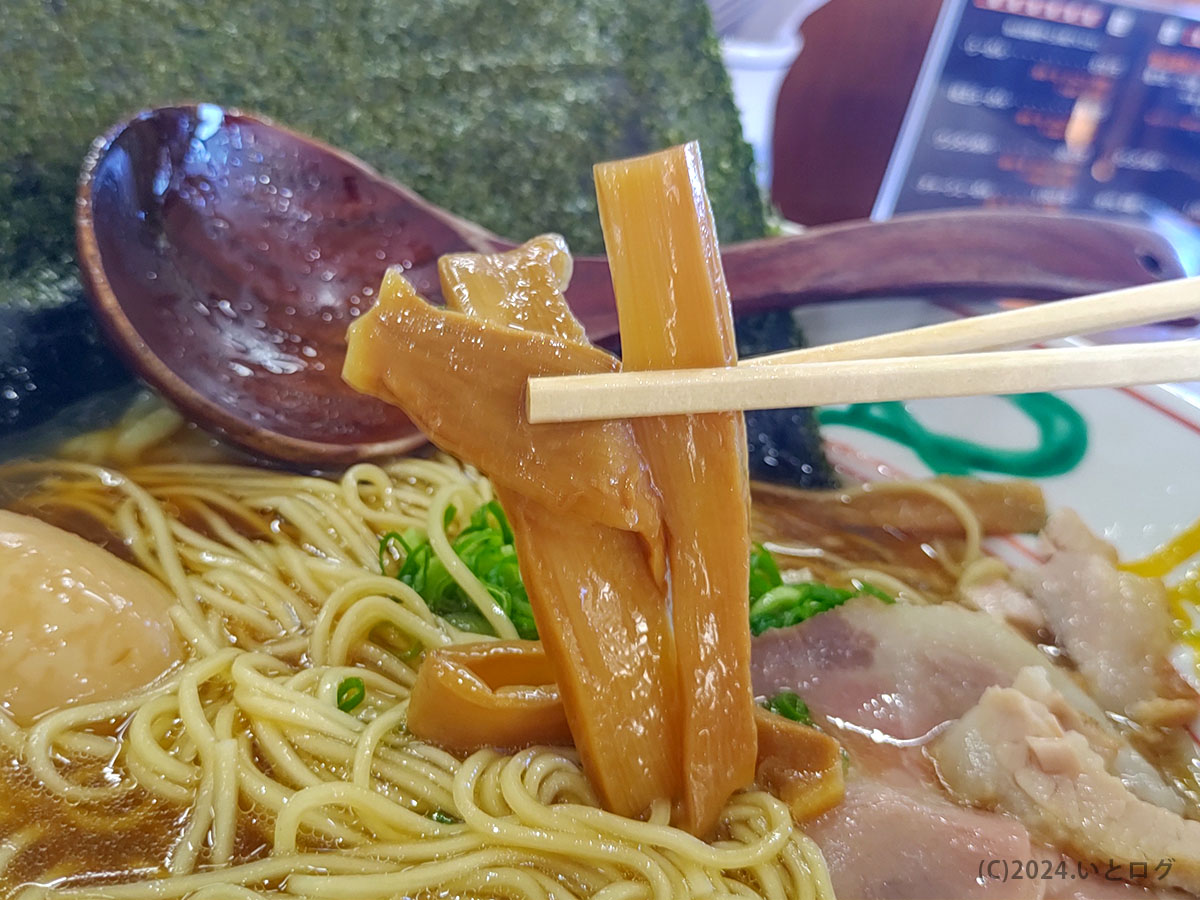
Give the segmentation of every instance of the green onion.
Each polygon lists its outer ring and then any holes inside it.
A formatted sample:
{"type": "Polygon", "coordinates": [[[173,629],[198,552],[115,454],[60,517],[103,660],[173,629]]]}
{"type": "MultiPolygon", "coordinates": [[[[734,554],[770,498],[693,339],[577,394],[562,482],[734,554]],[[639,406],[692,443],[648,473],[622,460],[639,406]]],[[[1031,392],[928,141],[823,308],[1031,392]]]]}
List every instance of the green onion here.
{"type": "Polygon", "coordinates": [[[858,595],[863,596],[872,596],[890,605],[895,603],[895,599],[880,588],[869,583],[855,580],[854,583],[858,590],[858,595]]]}
{"type": "Polygon", "coordinates": [[[770,711],[787,719],[812,727],[814,723],[809,709],[805,703],[796,693],[789,691],[783,691],[764,702],[763,706],[770,711]]]}
{"type": "Polygon", "coordinates": [[[751,550],[749,580],[749,594],[751,602],[760,597],[772,588],[783,584],[782,577],[771,553],[762,544],[754,544],[751,550]]]}
{"type": "Polygon", "coordinates": [[[344,679],[338,686],[336,694],[337,707],[344,712],[350,712],[364,701],[366,694],[365,684],[361,677],[354,676],[344,679]]]}
{"type": "MultiPolygon", "coordinates": [[[[537,634],[528,597],[520,575],[511,527],[500,505],[493,500],[475,510],[468,524],[451,542],[451,547],[488,591],[522,638],[535,639],[537,634]]],[[[394,577],[413,588],[421,596],[432,611],[460,629],[475,633],[494,634],[494,630],[437,557],[426,535],[409,532],[402,536],[392,532],[380,539],[381,570],[387,575],[396,545],[404,550],[404,559],[394,577]]],[[[447,507],[443,524],[448,527],[456,515],[455,507],[447,507]]]]}
{"type": "MultiPolygon", "coordinates": [[[[513,624],[520,638],[534,639],[538,637],[529,600],[519,569],[512,529],[500,505],[492,500],[474,511],[467,526],[450,542],[453,550],[479,580],[513,624]]],[[[749,569],[750,625],[755,636],[770,629],[798,624],[817,614],[839,606],[855,596],[872,596],[888,603],[895,602],[888,594],[871,584],[855,582],[853,590],[816,583],[785,584],[773,556],[760,544],[752,546],[749,569]]],[[[436,556],[425,532],[412,528],[403,534],[389,532],[380,539],[379,556],[381,571],[388,575],[399,560],[399,568],[393,575],[420,595],[432,611],[461,630],[492,635],[495,631],[436,556]]],[[[457,514],[454,506],[448,506],[442,518],[448,528],[457,514]]]]}
{"type": "Polygon", "coordinates": [[[440,809],[436,809],[427,817],[436,822],[442,824],[457,824],[461,821],[440,809]]]}
{"type": "Polygon", "coordinates": [[[857,596],[872,596],[888,603],[894,602],[892,598],[877,587],[864,582],[855,582],[855,589],[842,589],[815,582],[785,584],[771,554],[761,545],[755,545],[752,550],[750,564],[750,621],[752,633],[757,635],[767,630],[795,625],[821,613],[837,607],[857,596]]]}

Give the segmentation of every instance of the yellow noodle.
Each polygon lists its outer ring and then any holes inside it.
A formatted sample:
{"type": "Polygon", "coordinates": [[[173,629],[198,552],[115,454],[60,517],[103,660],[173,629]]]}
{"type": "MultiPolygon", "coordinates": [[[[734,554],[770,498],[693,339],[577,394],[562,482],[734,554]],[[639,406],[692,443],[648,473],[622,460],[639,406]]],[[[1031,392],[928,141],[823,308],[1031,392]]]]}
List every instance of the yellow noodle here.
{"type": "Polygon", "coordinates": [[[844,577],[850,580],[875,586],[894,597],[916,605],[923,605],[928,604],[929,600],[923,593],[894,575],[876,568],[857,566],[850,566],[842,570],[844,577]]]}
{"type": "Polygon", "coordinates": [[[370,787],[370,776],[375,764],[374,760],[377,748],[385,734],[404,725],[407,716],[408,704],[405,700],[380,715],[364,729],[357,743],[352,768],[352,782],[363,787],[370,787]]]}
{"type": "Polygon", "coordinates": [[[516,636],[485,588],[454,554],[443,520],[446,505],[456,505],[455,529],[493,495],[486,481],[446,457],[354,466],[335,480],[234,466],[162,463],[113,469],[105,448],[89,457],[106,465],[66,462],[24,464],[22,475],[40,478],[27,500],[34,508],[86,515],[112,532],[144,569],[162,580],[179,598],[171,615],[188,645],[188,659],[156,684],[133,696],[56,711],[26,730],[0,716],[0,739],[51,790],[72,803],[115,800],[136,783],[151,795],[188,811],[166,875],[141,874],[127,884],[90,887],[76,882],[25,892],[28,897],[102,896],[115,900],[250,898],[283,892],[315,897],[389,898],[403,893],[626,900],[696,895],[784,898],[832,896],[819,852],[794,826],[784,804],[759,791],[737,795],[725,811],[720,839],[709,845],[669,827],[669,810],[661,804],[642,822],[603,813],[571,750],[538,747],[509,757],[484,751],[465,761],[412,738],[403,728],[417,661],[406,651],[492,638],[460,631],[433,614],[412,588],[378,571],[377,546],[384,532],[419,529],[499,636],[516,636]],[[239,797],[252,804],[277,837],[266,859],[238,859],[239,797]],[[64,756],[92,757],[113,746],[112,723],[124,724],[112,784],[78,783],[64,756]],[[367,698],[350,713],[337,709],[338,686],[348,677],[362,678],[367,698]]]}
{"type": "Polygon", "coordinates": [[[231,736],[217,740],[213,761],[214,811],[212,829],[212,844],[209,862],[215,865],[227,865],[232,861],[234,845],[237,814],[237,803],[239,795],[237,764],[237,741],[231,736]]]}
{"type": "Polygon", "coordinates": [[[185,875],[194,871],[214,817],[214,779],[211,771],[206,771],[201,780],[200,785],[192,804],[189,822],[179,842],[173,850],[168,866],[171,875],[185,875]]]}

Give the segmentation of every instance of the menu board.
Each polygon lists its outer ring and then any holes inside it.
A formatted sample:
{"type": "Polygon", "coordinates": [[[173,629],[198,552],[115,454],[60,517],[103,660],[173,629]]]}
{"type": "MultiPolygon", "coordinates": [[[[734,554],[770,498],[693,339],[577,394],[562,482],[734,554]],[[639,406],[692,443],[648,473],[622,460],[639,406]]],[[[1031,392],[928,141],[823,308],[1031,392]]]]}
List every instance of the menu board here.
{"type": "Polygon", "coordinates": [[[874,217],[931,209],[1013,206],[1083,210],[1130,215],[1156,215],[1166,207],[1200,222],[1200,21],[1182,11],[1190,5],[1116,3],[1103,0],[946,0],[876,204],[874,217]]]}

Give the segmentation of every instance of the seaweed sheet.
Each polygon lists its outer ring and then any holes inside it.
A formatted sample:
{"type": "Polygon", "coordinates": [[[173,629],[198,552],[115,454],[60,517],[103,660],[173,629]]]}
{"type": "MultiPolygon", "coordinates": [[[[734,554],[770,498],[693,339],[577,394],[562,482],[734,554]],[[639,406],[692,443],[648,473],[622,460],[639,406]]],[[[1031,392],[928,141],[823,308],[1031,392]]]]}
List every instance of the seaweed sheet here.
{"type": "Polygon", "coordinates": [[[0,44],[0,314],[0,437],[44,419],[65,403],[122,378],[120,368],[98,342],[74,277],[72,211],[77,169],[91,139],[137,109],[201,99],[260,113],[347,149],[437,203],[515,239],[554,229],[565,235],[576,253],[601,249],[591,172],[592,163],[696,138],[701,141],[721,237],[729,242],[763,234],[764,214],[704,0],[293,0],[285,5],[269,0],[5,0],[0,44]]]}

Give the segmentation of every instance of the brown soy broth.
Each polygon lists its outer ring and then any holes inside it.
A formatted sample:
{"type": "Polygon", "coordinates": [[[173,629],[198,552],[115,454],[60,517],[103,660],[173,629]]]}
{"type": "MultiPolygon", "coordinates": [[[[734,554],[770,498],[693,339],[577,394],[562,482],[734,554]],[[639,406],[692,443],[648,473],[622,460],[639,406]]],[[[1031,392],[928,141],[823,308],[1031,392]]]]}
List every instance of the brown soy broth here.
{"type": "Polygon", "coordinates": [[[184,808],[162,801],[137,788],[108,804],[72,803],[50,792],[24,764],[10,757],[0,767],[0,840],[13,854],[0,876],[0,896],[11,896],[21,884],[69,880],[119,880],[123,877],[160,872],[172,845],[177,841],[187,820],[184,808]]]}
{"type": "MultiPolygon", "coordinates": [[[[136,787],[109,803],[72,803],[49,791],[24,764],[7,754],[0,763],[0,864],[0,898],[13,897],[24,885],[54,883],[61,886],[129,881],[166,875],[168,860],[187,823],[190,810],[136,787]]],[[[266,854],[271,825],[259,811],[240,807],[234,854],[236,862],[247,861],[266,854]]],[[[103,773],[104,766],[98,763],[63,772],[88,784],[103,773]]]]}

